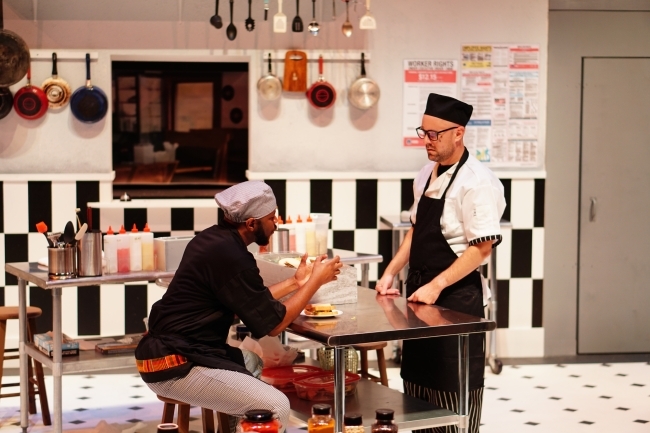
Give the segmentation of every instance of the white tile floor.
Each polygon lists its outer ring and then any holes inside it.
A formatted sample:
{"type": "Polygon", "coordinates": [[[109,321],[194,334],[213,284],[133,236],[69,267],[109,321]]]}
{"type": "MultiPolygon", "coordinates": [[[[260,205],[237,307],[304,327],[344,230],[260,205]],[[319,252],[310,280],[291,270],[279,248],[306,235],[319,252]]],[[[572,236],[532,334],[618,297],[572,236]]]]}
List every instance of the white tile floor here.
{"type": "MultiPolygon", "coordinates": [[[[650,432],[650,363],[617,363],[613,364],[584,364],[505,366],[500,375],[494,375],[487,368],[481,433],[554,432],[579,432],[602,433],[615,431],[629,433],[650,432]]],[[[70,375],[63,378],[64,430],[87,429],[94,427],[103,419],[117,431],[128,429],[145,433],[154,432],[162,412],[162,405],[136,374],[106,374],[102,375],[70,375]]],[[[0,399],[0,433],[20,433],[17,398],[0,399]]],[[[51,428],[43,426],[40,415],[32,415],[30,433],[50,432],[51,428]]],[[[389,384],[393,388],[402,390],[398,368],[389,368],[389,384]]],[[[195,407],[191,412],[194,419],[189,427],[193,430],[201,432],[200,409],[195,407]]],[[[48,375],[46,382],[51,405],[52,380],[48,375]]],[[[5,384],[18,379],[5,377],[5,384]]]]}

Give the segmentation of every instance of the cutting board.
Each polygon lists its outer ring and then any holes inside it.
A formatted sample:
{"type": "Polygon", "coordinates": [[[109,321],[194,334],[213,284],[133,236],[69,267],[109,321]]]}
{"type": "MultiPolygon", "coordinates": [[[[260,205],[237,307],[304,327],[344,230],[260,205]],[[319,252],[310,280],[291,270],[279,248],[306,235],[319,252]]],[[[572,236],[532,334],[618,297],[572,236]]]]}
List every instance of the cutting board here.
{"type": "Polygon", "coordinates": [[[303,51],[291,50],[285,54],[285,62],[283,86],[283,90],[289,92],[306,92],[307,88],[307,55],[303,51]]]}

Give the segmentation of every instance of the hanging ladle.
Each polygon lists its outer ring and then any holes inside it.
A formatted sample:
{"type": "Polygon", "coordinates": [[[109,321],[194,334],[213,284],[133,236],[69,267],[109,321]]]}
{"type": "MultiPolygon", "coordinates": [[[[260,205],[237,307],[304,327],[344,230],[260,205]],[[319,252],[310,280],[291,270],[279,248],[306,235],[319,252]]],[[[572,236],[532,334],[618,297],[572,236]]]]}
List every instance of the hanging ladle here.
{"type": "Polygon", "coordinates": [[[308,24],[308,29],[312,35],[317,36],[321,27],[319,25],[315,18],[315,8],[316,0],[312,0],[312,4],[313,18],[309,25],[308,24]]]}
{"type": "Polygon", "coordinates": [[[253,0],[248,0],[249,13],[248,17],[245,21],[245,26],[247,31],[253,31],[255,27],[255,22],[251,15],[251,1],[253,0]]]}
{"type": "Polygon", "coordinates": [[[233,23],[233,6],[234,0],[229,0],[230,6],[230,23],[227,28],[226,31],[227,38],[231,41],[235,40],[235,39],[237,35],[237,30],[234,24],[233,23]]]}
{"type": "Polygon", "coordinates": [[[219,7],[219,0],[216,0],[215,11],[215,15],[214,15],[210,18],[210,22],[214,27],[218,29],[222,28],[223,24],[222,19],[219,15],[218,11],[219,7]]]}
{"type": "Polygon", "coordinates": [[[299,0],[296,0],[296,16],[293,21],[292,24],[292,31],[295,32],[302,32],[304,31],[303,22],[299,15],[299,0]]]}
{"type": "Polygon", "coordinates": [[[342,26],[342,30],[343,34],[347,37],[350,37],[352,34],[353,27],[350,21],[349,20],[349,0],[345,0],[346,6],[346,21],[344,22],[342,26]]]}

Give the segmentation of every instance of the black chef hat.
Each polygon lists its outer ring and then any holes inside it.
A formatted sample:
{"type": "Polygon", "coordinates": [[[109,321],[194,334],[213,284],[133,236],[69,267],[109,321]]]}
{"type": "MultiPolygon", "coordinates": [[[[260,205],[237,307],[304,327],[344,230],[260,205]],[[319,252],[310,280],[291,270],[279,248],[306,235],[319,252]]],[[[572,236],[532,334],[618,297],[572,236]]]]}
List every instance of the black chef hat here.
{"type": "Polygon", "coordinates": [[[459,125],[466,126],[470,118],[474,108],[470,105],[451,97],[446,96],[433,93],[429,93],[428,99],[425,112],[424,114],[446,120],[459,125]]]}

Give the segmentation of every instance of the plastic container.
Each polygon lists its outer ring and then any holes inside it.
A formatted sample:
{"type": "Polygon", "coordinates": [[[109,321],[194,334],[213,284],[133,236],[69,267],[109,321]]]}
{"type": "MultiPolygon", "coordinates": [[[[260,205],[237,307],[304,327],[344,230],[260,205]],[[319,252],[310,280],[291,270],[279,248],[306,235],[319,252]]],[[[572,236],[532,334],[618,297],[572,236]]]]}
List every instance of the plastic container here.
{"type": "Polygon", "coordinates": [[[138,230],[134,222],[131,232],[128,234],[131,238],[130,243],[130,271],[142,271],[142,238],[141,234],[138,230]]]}
{"type": "Polygon", "coordinates": [[[315,228],[315,224],[310,216],[308,216],[306,221],[304,224],[303,222],[305,233],[306,251],[309,256],[314,256],[318,254],[318,246],[316,236],[315,228]]]}
{"type": "MultiPolygon", "coordinates": [[[[295,380],[294,384],[298,397],[306,400],[317,401],[330,401],[334,399],[334,372],[323,372],[305,376],[295,380]]],[[[355,394],[357,384],[361,377],[357,374],[345,372],[345,395],[347,396],[355,394]]]]}
{"type": "Polygon", "coordinates": [[[147,222],[141,235],[142,249],[142,271],[153,271],[155,267],[154,256],[154,249],[153,234],[150,230],[147,222]]]}
{"type": "Polygon", "coordinates": [[[117,252],[117,273],[126,273],[130,272],[130,245],[131,239],[130,235],[126,233],[124,226],[121,226],[119,234],[115,235],[116,248],[117,252]]]}
{"type": "Polygon", "coordinates": [[[295,231],[295,225],[292,221],[290,217],[287,217],[287,221],[283,222],[281,217],[278,217],[278,229],[285,229],[289,231],[289,244],[288,248],[284,250],[280,249],[275,252],[296,251],[295,244],[296,246],[295,231]]]}
{"type": "Polygon", "coordinates": [[[300,215],[298,215],[295,225],[295,250],[301,252],[303,255],[306,251],[307,253],[305,225],[302,220],[300,215]]]}
{"type": "Polygon", "coordinates": [[[331,406],[328,404],[317,404],[312,406],[312,416],[308,419],[307,426],[308,433],[334,433],[335,428],[335,424],[334,420],[331,416],[331,406]]]}
{"type": "Polygon", "coordinates": [[[105,236],[104,234],[104,256],[106,263],[105,274],[114,274],[118,272],[117,247],[117,239],[110,225],[105,236]]]}
{"type": "Polygon", "coordinates": [[[331,220],[331,217],[329,213],[312,213],[311,216],[314,222],[315,226],[315,235],[316,239],[317,249],[316,255],[327,254],[328,247],[329,229],[329,224],[331,220]]]}
{"type": "Polygon", "coordinates": [[[245,415],[240,422],[241,432],[275,433],[279,433],[282,426],[279,420],[275,419],[273,412],[265,409],[257,409],[245,412],[245,415]]]}
{"type": "Polygon", "coordinates": [[[346,413],[344,416],[344,433],[364,433],[365,431],[363,424],[362,415],[359,413],[346,413]]]}
{"type": "MultiPolygon", "coordinates": [[[[334,370],[334,347],[324,346],[317,349],[317,358],[322,369],[327,370],[334,370]]],[[[356,350],[351,347],[346,347],[344,350],[345,368],[347,372],[356,373],[358,370],[359,358],[356,350]]],[[[320,318],[319,323],[322,321],[320,318]]]]}
{"type": "Polygon", "coordinates": [[[324,372],[324,370],[318,367],[306,365],[291,365],[287,366],[263,368],[261,378],[264,382],[277,388],[285,392],[295,392],[294,380],[297,380],[306,375],[324,372]]]}
{"type": "Polygon", "coordinates": [[[372,424],[371,429],[371,433],[398,433],[398,425],[394,423],[394,410],[390,409],[376,409],[376,421],[372,424]]]}

